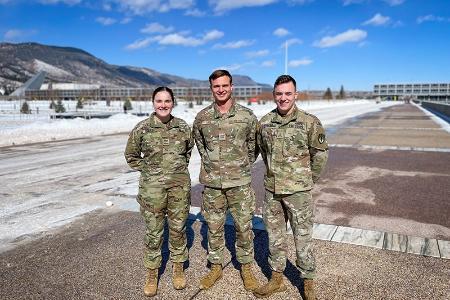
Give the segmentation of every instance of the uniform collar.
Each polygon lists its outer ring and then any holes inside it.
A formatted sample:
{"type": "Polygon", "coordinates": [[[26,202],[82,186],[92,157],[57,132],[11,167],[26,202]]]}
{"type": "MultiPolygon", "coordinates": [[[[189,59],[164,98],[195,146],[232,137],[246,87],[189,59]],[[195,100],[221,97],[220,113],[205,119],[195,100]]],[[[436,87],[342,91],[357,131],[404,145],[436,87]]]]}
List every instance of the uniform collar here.
{"type": "Polygon", "coordinates": [[[298,111],[299,111],[295,103],[293,109],[293,110],[289,115],[285,116],[280,115],[277,109],[275,109],[275,114],[273,118],[272,117],[272,122],[282,124],[287,124],[292,121],[297,119],[298,115],[298,111]]]}
{"type": "Polygon", "coordinates": [[[236,103],[234,99],[231,99],[232,103],[232,104],[228,112],[223,114],[218,110],[216,103],[213,103],[213,107],[214,111],[213,115],[215,119],[221,118],[222,116],[231,117],[235,115],[236,113],[236,103]]]}
{"type": "Polygon", "coordinates": [[[166,128],[171,129],[169,128],[179,127],[179,122],[172,114],[170,120],[166,123],[162,123],[161,120],[157,117],[155,112],[154,112],[150,115],[149,120],[150,126],[156,128],[166,128]]]}

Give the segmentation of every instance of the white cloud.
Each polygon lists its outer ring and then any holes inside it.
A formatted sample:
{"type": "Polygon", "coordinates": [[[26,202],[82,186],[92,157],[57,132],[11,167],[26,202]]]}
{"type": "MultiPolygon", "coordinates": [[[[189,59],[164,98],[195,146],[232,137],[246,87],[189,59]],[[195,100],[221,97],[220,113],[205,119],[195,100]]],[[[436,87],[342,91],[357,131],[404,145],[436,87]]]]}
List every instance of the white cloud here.
{"type": "Polygon", "coordinates": [[[95,21],[98,23],[103,24],[101,25],[107,26],[112,25],[117,22],[116,19],[107,17],[97,17],[95,21]]]}
{"type": "Polygon", "coordinates": [[[174,29],[175,28],[171,26],[167,27],[155,22],[154,23],[146,24],[146,26],[140,30],[140,32],[145,33],[153,34],[154,33],[168,33],[173,31],[174,29]]]}
{"type": "Polygon", "coordinates": [[[198,17],[202,17],[206,15],[206,12],[200,10],[196,8],[194,9],[188,9],[185,13],[184,15],[189,16],[198,17]]]}
{"type": "Polygon", "coordinates": [[[229,43],[221,44],[215,44],[213,47],[213,49],[237,49],[249,46],[255,43],[251,40],[238,40],[240,41],[227,42],[229,43]]]}
{"type": "Polygon", "coordinates": [[[334,36],[328,36],[324,37],[319,41],[314,42],[314,46],[321,48],[325,48],[337,46],[348,42],[359,42],[363,40],[367,37],[367,32],[359,29],[349,29],[349,30],[334,36]]]}
{"type": "Polygon", "coordinates": [[[450,18],[448,19],[430,14],[429,15],[421,16],[417,18],[417,23],[420,24],[424,22],[446,22],[444,21],[450,22],[450,18]]]}
{"type": "Polygon", "coordinates": [[[4,35],[4,40],[7,41],[17,41],[19,40],[28,38],[28,37],[36,34],[37,32],[38,31],[33,29],[31,30],[27,30],[13,29],[9,29],[11,30],[7,30],[4,35]]]}
{"type": "Polygon", "coordinates": [[[104,2],[103,4],[102,2],[102,6],[103,10],[107,11],[111,11],[112,9],[111,3],[104,2]]]}
{"type": "Polygon", "coordinates": [[[144,48],[150,44],[154,42],[164,46],[179,46],[194,47],[202,45],[210,41],[221,38],[224,35],[223,32],[216,30],[212,30],[207,32],[202,36],[198,37],[189,36],[189,31],[180,32],[176,33],[172,33],[165,35],[159,35],[143,39],[140,39],[125,47],[128,50],[134,50],[144,48]]]}
{"type": "Polygon", "coordinates": [[[255,51],[251,51],[246,53],[246,56],[250,58],[259,57],[267,56],[269,54],[269,50],[265,49],[263,50],[255,51]]]}
{"type": "MultiPolygon", "coordinates": [[[[342,2],[344,6],[347,6],[353,4],[357,4],[369,2],[369,0],[343,0],[342,2]]],[[[404,0],[382,0],[385,2],[389,5],[391,6],[395,6],[403,4],[406,1],[404,0]]]]}
{"type": "Polygon", "coordinates": [[[406,1],[404,0],[383,0],[391,6],[395,6],[403,4],[406,1]]]}
{"type": "Polygon", "coordinates": [[[16,29],[11,29],[7,31],[6,31],[4,35],[4,39],[7,40],[14,40],[23,36],[24,35],[24,31],[16,29]]]}
{"type": "Polygon", "coordinates": [[[161,37],[158,41],[158,43],[162,45],[178,45],[182,46],[195,47],[203,44],[206,42],[202,39],[200,39],[192,37],[182,35],[178,33],[174,33],[161,37]]]}
{"type": "Polygon", "coordinates": [[[293,60],[289,61],[288,66],[291,67],[296,67],[309,65],[314,62],[313,61],[309,59],[303,59],[299,60],[293,60]]]}
{"type": "Polygon", "coordinates": [[[215,70],[222,69],[230,71],[228,72],[233,72],[243,68],[243,65],[239,64],[233,64],[231,65],[218,67],[213,70],[213,71],[215,70]]]}
{"type": "Polygon", "coordinates": [[[289,39],[284,42],[280,45],[280,48],[284,48],[286,46],[286,42],[288,46],[291,46],[297,44],[301,44],[304,42],[300,39],[296,38],[291,38],[293,39],[289,39]]]}
{"type": "Polygon", "coordinates": [[[128,17],[123,18],[120,22],[120,24],[127,24],[131,22],[132,20],[132,18],[128,17]]]}
{"type": "Polygon", "coordinates": [[[277,0],[210,0],[209,2],[212,7],[213,5],[213,8],[214,12],[219,13],[219,14],[230,10],[246,7],[264,6],[273,3],[277,2],[277,0]]]}
{"type": "Polygon", "coordinates": [[[343,0],[343,5],[346,6],[353,4],[357,4],[365,2],[367,0],[343,0]]]}
{"type": "Polygon", "coordinates": [[[390,21],[390,17],[386,16],[382,16],[381,14],[377,13],[370,19],[361,24],[366,25],[368,25],[379,26],[388,24],[390,21]]]}
{"type": "Polygon", "coordinates": [[[121,10],[132,13],[132,14],[141,15],[150,12],[158,11],[159,12],[166,12],[175,9],[188,9],[194,7],[194,0],[111,0],[118,4],[121,10]]]}
{"type": "Polygon", "coordinates": [[[266,60],[268,61],[263,61],[261,64],[262,67],[271,67],[275,66],[276,62],[273,60],[266,60]]]}
{"type": "Polygon", "coordinates": [[[43,4],[52,4],[63,3],[69,5],[73,5],[81,3],[82,0],[40,0],[39,2],[43,4]]]}
{"type": "Polygon", "coordinates": [[[151,43],[155,41],[155,38],[148,37],[148,38],[136,40],[136,41],[130,44],[125,47],[126,50],[134,50],[141,49],[146,47],[151,43]]]}
{"type": "Polygon", "coordinates": [[[169,7],[173,9],[187,9],[191,7],[195,4],[195,0],[169,0],[168,3],[169,7]]]}
{"type": "MultiPolygon", "coordinates": [[[[209,0],[210,5],[213,9],[215,13],[220,14],[235,9],[239,9],[245,7],[255,7],[268,5],[274,3],[279,2],[279,0],[209,0]]],[[[316,0],[284,0],[289,5],[302,5],[316,0]]]]}
{"type": "Polygon", "coordinates": [[[276,36],[281,37],[282,37],[287,35],[291,33],[286,29],[281,27],[274,30],[273,34],[276,36]]]}
{"type": "Polygon", "coordinates": [[[211,30],[204,35],[203,40],[207,41],[216,40],[214,39],[219,39],[224,36],[224,33],[220,31],[216,30],[211,30]]]}

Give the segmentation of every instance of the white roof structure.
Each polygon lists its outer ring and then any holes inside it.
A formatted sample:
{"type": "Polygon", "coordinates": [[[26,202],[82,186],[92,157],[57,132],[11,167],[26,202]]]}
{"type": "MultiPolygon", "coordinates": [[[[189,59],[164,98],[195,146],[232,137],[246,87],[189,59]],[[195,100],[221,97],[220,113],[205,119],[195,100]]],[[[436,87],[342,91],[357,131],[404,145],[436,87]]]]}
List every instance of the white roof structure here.
{"type": "Polygon", "coordinates": [[[31,78],[21,86],[14,91],[11,95],[11,96],[24,97],[25,95],[25,91],[30,89],[34,90],[36,89],[40,89],[41,86],[44,80],[46,75],[46,71],[41,71],[31,78]]]}

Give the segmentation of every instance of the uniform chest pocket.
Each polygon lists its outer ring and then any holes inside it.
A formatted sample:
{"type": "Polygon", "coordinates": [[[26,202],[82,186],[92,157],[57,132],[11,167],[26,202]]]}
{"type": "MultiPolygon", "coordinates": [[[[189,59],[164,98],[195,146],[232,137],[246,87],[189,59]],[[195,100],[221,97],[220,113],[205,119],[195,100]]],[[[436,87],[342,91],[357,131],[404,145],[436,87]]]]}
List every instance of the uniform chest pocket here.
{"type": "Polygon", "coordinates": [[[224,126],[225,132],[226,136],[227,134],[227,139],[236,144],[242,145],[247,139],[247,135],[249,130],[249,125],[247,122],[239,120],[239,121],[230,122],[225,128],[224,126]]]}
{"type": "Polygon", "coordinates": [[[219,133],[218,126],[215,124],[209,123],[203,125],[201,130],[205,145],[209,151],[213,151],[215,147],[215,144],[218,142],[219,138],[219,133]]]}
{"type": "Polygon", "coordinates": [[[264,127],[261,131],[262,144],[264,145],[266,149],[272,149],[272,145],[274,144],[274,139],[276,138],[277,132],[275,128],[268,127],[264,127]]]}
{"type": "Polygon", "coordinates": [[[145,155],[146,156],[151,156],[157,153],[162,152],[163,148],[163,140],[161,134],[156,132],[152,132],[154,133],[148,133],[142,136],[141,147],[142,151],[145,155]]]}
{"type": "Polygon", "coordinates": [[[292,157],[299,157],[304,156],[308,149],[308,140],[307,133],[303,129],[297,128],[286,128],[284,132],[283,147],[283,154],[292,157]]]}
{"type": "Polygon", "coordinates": [[[188,138],[187,134],[186,134],[182,132],[178,132],[169,137],[169,144],[167,150],[168,150],[173,153],[178,154],[182,154],[186,152],[186,150],[188,138]]]}

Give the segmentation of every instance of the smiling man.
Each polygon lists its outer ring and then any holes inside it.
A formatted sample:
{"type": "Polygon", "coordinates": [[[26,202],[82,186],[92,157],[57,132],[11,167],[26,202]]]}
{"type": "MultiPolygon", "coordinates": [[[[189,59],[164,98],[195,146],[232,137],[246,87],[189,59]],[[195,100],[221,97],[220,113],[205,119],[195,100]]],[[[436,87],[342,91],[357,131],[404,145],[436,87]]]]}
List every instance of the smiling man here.
{"type": "Polygon", "coordinates": [[[208,225],[208,260],[211,265],[211,270],[200,282],[200,289],[207,289],[213,286],[222,276],[223,252],[225,247],[224,228],[227,211],[229,210],[234,220],[236,234],[236,253],[237,259],[241,265],[241,276],[246,290],[254,290],[258,284],[252,272],[252,266],[254,259],[252,220],[255,209],[255,195],[250,185],[251,181],[251,168],[257,155],[256,148],[256,129],[257,119],[251,110],[240,105],[232,98],[232,76],[227,70],[216,70],[209,77],[211,91],[215,102],[198,113],[193,124],[193,135],[202,160],[200,175],[200,182],[206,186],[203,193],[202,213],[208,225]]]}
{"type": "Polygon", "coordinates": [[[274,293],[286,290],[283,280],[283,272],[286,266],[286,253],[287,249],[286,236],[286,215],[289,219],[293,232],[296,249],[296,264],[304,280],[304,292],[303,299],[308,300],[315,299],[313,280],[315,273],[315,261],[312,248],[313,206],[311,191],[327,161],[328,155],[328,148],[324,130],[321,123],[317,117],[299,109],[295,103],[297,98],[296,83],[295,79],[288,75],[280,75],[275,82],[273,95],[277,108],[266,115],[259,121],[257,136],[257,143],[262,155],[266,168],[264,183],[266,191],[264,206],[264,222],[269,236],[269,263],[272,270],[272,277],[268,283],[254,291],[254,295],[259,298],[268,297],[274,293]]]}

